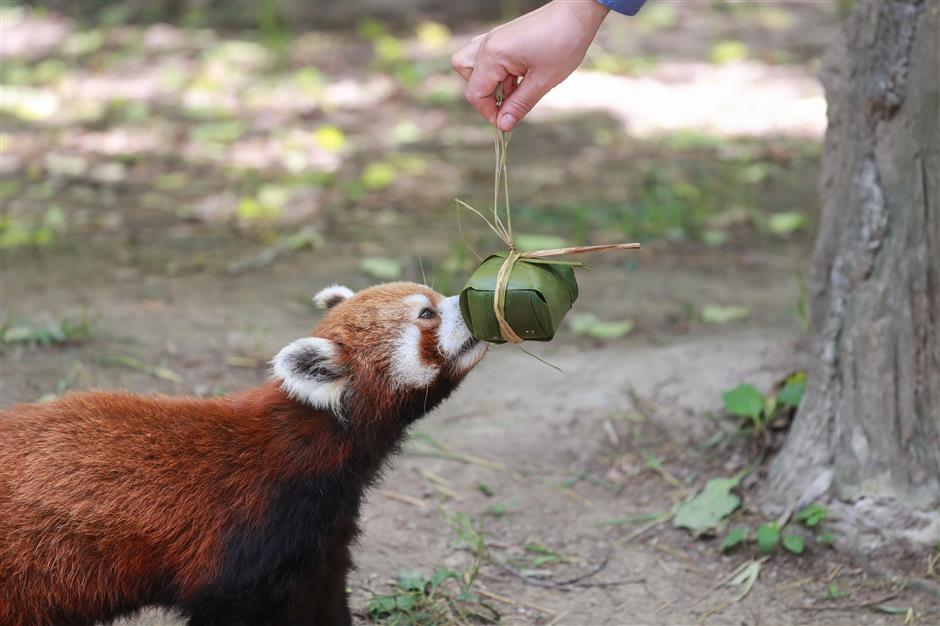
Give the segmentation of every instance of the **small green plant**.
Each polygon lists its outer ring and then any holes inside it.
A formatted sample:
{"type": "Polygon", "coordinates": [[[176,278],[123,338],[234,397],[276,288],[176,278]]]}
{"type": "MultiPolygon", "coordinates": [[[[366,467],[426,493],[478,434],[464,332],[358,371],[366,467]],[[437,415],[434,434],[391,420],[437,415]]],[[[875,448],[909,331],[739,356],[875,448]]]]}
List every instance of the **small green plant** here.
{"type": "Polygon", "coordinates": [[[509,514],[512,510],[512,506],[510,503],[500,502],[495,502],[486,509],[485,514],[492,517],[501,518],[509,514]]]}
{"type": "Polygon", "coordinates": [[[453,618],[452,606],[457,600],[450,591],[443,587],[447,581],[460,579],[460,575],[456,571],[445,568],[438,568],[430,578],[418,572],[402,571],[398,577],[396,587],[392,593],[374,596],[368,603],[368,610],[373,619],[384,624],[407,626],[430,626],[438,624],[451,623],[453,618]]]}
{"type": "Polygon", "coordinates": [[[747,540],[749,533],[749,529],[746,527],[736,527],[729,531],[722,542],[720,547],[723,551],[727,552],[733,549],[747,540]]]}
{"type": "MultiPolygon", "coordinates": [[[[802,554],[806,547],[806,540],[803,535],[785,531],[777,521],[760,524],[754,534],[754,540],[758,548],[765,554],[772,554],[780,547],[794,554],[802,554]]],[[[824,504],[813,503],[797,511],[793,519],[815,533],[815,541],[821,545],[831,545],[834,541],[834,536],[832,532],[827,530],[822,532],[821,524],[825,519],[828,511],[824,504]]],[[[727,532],[721,544],[721,549],[726,552],[730,551],[743,544],[751,538],[750,530],[746,527],[736,527],[727,532]]]]}
{"type": "Polygon", "coordinates": [[[474,589],[480,568],[489,559],[480,525],[468,514],[460,512],[443,512],[457,534],[456,547],[469,551],[472,557],[471,564],[461,572],[447,568],[439,568],[429,577],[419,572],[403,571],[399,574],[395,588],[391,593],[373,596],[368,605],[369,614],[374,621],[393,626],[431,626],[472,623],[499,624],[500,612],[483,600],[474,589]]]}
{"type": "Polygon", "coordinates": [[[850,593],[846,592],[840,590],[835,582],[833,582],[828,585],[826,598],[831,599],[839,599],[847,597],[851,595],[850,593]]]}
{"type": "Polygon", "coordinates": [[[763,437],[769,427],[777,418],[798,406],[805,392],[806,382],[805,372],[797,372],[789,377],[777,393],[765,395],[752,385],[744,383],[722,393],[725,408],[731,415],[746,421],[741,430],[755,437],[763,437]]]}
{"type": "Polygon", "coordinates": [[[802,554],[805,548],[805,541],[802,536],[794,534],[788,534],[782,536],[782,544],[783,548],[792,553],[797,555],[802,554]]]}
{"type": "Polygon", "coordinates": [[[86,312],[78,316],[69,316],[42,326],[35,325],[29,322],[15,322],[0,326],[0,351],[13,344],[22,344],[46,347],[77,344],[87,340],[94,334],[95,326],[95,320],[86,312]]]}
{"type": "Polygon", "coordinates": [[[826,506],[818,503],[813,503],[801,509],[795,516],[795,520],[802,523],[811,528],[817,527],[826,517],[828,510],[826,506]]]}
{"type": "Polygon", "coordinates": [[[766,554],[771,553],[775,551],[780,541],[780,530],[778,522],[769,522],[760,525],[757,529],[755,535],[757,543],[759,549],[766,554]]]}
{"type": "Polygon", "coordinates": [[[53,205],[39,219],[35,219],[12,215],[0,215],[0,249],[9,249],[23,247],[30,247],[41,248],[53,245],[67,231],[67,220],[64,212],[60,207],[53,205]]]}

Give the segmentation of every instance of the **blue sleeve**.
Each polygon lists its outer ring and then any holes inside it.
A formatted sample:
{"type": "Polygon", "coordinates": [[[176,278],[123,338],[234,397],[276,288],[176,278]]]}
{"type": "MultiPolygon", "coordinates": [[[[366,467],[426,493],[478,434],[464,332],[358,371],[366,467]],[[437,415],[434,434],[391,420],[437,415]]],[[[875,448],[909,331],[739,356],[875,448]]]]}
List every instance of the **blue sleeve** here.
{"type": "Polygon", "coordinates": [[[627,15],[635,15],[647,0],[596,0],[601,4],[616,12],[627,15]]]}

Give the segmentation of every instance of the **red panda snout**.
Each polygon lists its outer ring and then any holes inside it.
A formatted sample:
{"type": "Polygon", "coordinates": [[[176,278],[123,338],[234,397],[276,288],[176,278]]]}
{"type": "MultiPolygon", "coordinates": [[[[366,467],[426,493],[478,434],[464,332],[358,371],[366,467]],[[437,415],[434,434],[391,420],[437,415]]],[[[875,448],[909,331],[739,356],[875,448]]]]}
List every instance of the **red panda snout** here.
{"type": "Polygon", "coordinates": [[[440,306],[441,324],[438,330],[438,344],[442,353],[449,362],[453,371],[459,374],[464,374],[474,367],[482,358],[487,350],[487,344],[474,338],[470,332],[462,316],[459,305],[459,295],[443,298],[440,306]]]}

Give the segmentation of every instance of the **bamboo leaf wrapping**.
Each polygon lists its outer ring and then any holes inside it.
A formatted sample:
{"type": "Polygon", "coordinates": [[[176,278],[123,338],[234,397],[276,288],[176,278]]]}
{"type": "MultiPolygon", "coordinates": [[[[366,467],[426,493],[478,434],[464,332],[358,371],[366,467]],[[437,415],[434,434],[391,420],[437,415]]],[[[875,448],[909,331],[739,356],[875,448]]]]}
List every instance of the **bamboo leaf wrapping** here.
{"type": "MultiPolygon", "coordinates": [[[[571,262],[558,263],[543,259],[519,259],[513,267],[508,283],[504,317],[515,332],[525,341],[548,341],[553,338],[563,319],[578,296],[578,288],[571,262]]],[[[460,293],[460,306],[463,317],[471,333],[478,339],[496,343],[504,343],[493,308],[497,275],[506,255],[502,253],[492,255],[484,260],[473,273],[460,293]]]]}

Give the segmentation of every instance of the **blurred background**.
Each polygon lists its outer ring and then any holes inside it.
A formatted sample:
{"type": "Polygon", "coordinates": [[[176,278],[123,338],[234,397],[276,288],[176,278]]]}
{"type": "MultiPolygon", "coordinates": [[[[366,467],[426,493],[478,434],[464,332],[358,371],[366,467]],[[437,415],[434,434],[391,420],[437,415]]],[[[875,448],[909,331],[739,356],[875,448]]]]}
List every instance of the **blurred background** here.
{"type": "MultiPolygon", "coordinates": [[[[262,381],[270,355],[317,320],[310,296],[333,281],[355,288],[397,278],[425,281],[446,294],[457,293],[481,254],[500,250],[501,243],[471,214],[457,215],[455,196],[481,209],[490,205],[493,167],[492,129],[463,101],[462,82],[449,68],[449,55],[473,36],[540,4],[521,0],[483,1],[63,0],[0,4],[0,252],[2,405],[93,387],[213,395],[262,381]]],[[[722,412],[721,392],[743,382],[768,390],[800,367],[797,344],[804,321],[802,283],[817,221],[819,155],[826,121],[824,95],[815,74],[851,1],[652,1],[634,18],[611,13],[580,70],[548,96],[513,134],[509,153],[515,230],[523,248],[641,240],[641,253],[596,255],[579,275],[583,294],[555,342],[530,348],[565,370],[561,375],[509,347],[495,349],[457,397],[425,425],[369,506],[353,601],[360,619],[387,619],[372,604],[406,582],[393,582],[400,567],[429,572],[440,566],[458,570],[480,554],[453,548],[453,527],[465,545],[484,524],[510,557],[562,578],[595,565],[636,522],[602,525],[631,511],[667,508],[709,471],[733,471],[749,459],[749,444],[722,440],[740,424],[722,412]]],[[[657,621],[698,619],[688,604],[669,601],[711,588],[722,562],[686,535],[674,534],[672,552],[646,544],[618,546],[606,578],[643,578],[646,586],[594,587],[570,595],[483,567],[484,585],[506,623],[547,623],[566,610],[595,624],[614,619],[627,605],[657,621]]],[[[740,621],[799,600],[804,588],[759,592],[723,611],[740,621]]],[[[778,562],[781,583],[812,566],[778,562]]]]}

